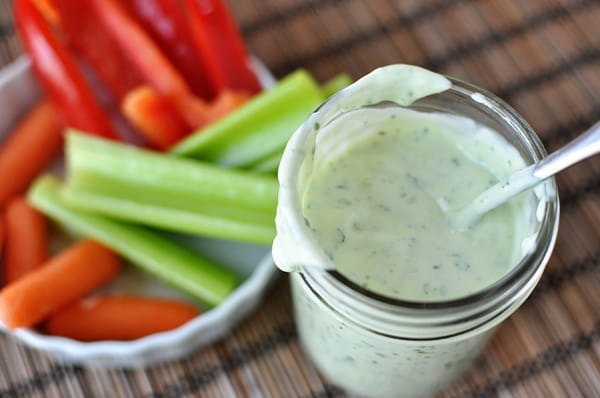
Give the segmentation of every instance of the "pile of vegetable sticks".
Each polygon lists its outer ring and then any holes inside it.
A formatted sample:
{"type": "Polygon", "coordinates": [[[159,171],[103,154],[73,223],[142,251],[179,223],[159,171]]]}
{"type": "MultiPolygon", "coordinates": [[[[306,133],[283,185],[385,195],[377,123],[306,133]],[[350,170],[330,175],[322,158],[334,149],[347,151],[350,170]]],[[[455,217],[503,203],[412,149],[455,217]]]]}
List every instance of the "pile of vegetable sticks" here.
{"type": "Polygon", "coordinates": [[[231,16],[222,0],[127,0],[16,0],[15,5],[15,20],[21,40],[45,92],[56,106],[63,121],[68,126],[109,138],[121,137],[127,133],[114,115],[120,113],[152,147],[164,150],[195,129],[200,128],[242,103],[261,90],[258,81],[250,67],[244,45],[231,16]],[[154,125],[166,127],[157,130],[154,125]]]}
{"type": "Polygon", "coordinates": [[[86,341],[102,339],[132,339],[177,327],[198,315],[197,308],[181,301],[124,295],[87,297],[118,275],[120,256],[210,307],[220,304],[240,282],[236,274],[165,237],[163,230],[269,245],[274,235],[274,217],[277,195],[276,171],[285,143],[294,130],[323,99],[350,82],[345,74],[320,87],[307,72],[300,70],[283,79],[274,89],[262,93],[248,63],[242,41],[222,1],[212,0],[211,14],[196,0],[15,0],[15,14],[19,33],[47,98],[40,101],[0,145],[0,175],[11,176],[0,185],[0,248],[5,286],[0,292],[0,321],[10,328],[40,325],[47,332],[86,341]],[[51,257],[45,215],[85,238],[51,257]],[[128,135],[119,126],[118,118],[124,118],[145,137],[141,147],[117,141],[128,135]],[[43,172],[64,146],[66,165],[66,180],[43,172]]]}

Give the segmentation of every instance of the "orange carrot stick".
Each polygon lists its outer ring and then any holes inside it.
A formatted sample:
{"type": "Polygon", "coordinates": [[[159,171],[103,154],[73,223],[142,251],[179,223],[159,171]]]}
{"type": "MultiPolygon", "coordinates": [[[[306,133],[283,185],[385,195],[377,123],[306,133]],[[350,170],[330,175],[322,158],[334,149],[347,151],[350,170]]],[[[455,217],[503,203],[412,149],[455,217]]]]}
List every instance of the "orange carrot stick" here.
{"type": "Polygon", "coordinates": [[[46,20],[53,26],[59,26],[61,22],[60,17],[52,0],[33,0],[33,2],[40,11],[46,20]]]}
{"type": "Polygon", "coordinates": [[[189,130],[186,123],[169,102],[150,86],[145,85],[139,86],[132,90],[123,98],[121,106],[123,113],[126,117],[138,130],[143,135],[157,148],[163,150],[167,150],[185,136],[189,130]]]}
{"type": "Polygon", "coordinates": [[[5,287],[0,292],[0,319],[9,329],[32,326],[69,304],[81,298],[94,289],[108,282],[116,276],[120,268],[120,259],[116,254],[97,243],[90,240],[85,240],[75,244],[51,259],[39,268],[33,271],[5,287]]]}
{"type": "Polygon", "coordinates": [[[113,340],[130,340],[140,338],[148,335],[173,329],[178,327],[197,316],[199,312],[193,305],[177,300],[161,298],[139,297],[124,295],[111,295],[87,298],[60,311],[48,319],[45,325],[48,334],[58,335],[82,341],[113,340]]]}
{"type": "Polygon", "coordinates": [[[6,231],[5,244],[4,277],[4,282],[8,284],[14,281],[33,270],[39,267],[47,260],[49,252],[48,245],[48,235],[45,217],[40,213],[29,205],[24,197],[17,197],[7,204],[5,216],[5,227],[6,231]]]}
{"type": "Polygon", "coordinates": [[[206,125],[216,121],[234,110],[251,98],[251,94],[244,91],[222,90],[219,94],[217,98],[211,102],[208,108],[204,113],[204,118],[206,125]]]}
{"type": "Polygon", "coordinates": [[[4,216],[0,211],[0,259],[2,259],[4,242],[5,240],[5,225],[4,216]]]}
{"type": "Polygon", "coordinates": [[[4,205],[12,197],[24,191],[30,183],[47,165],[60,149],[62,141],[62,128],[57,115],[49,101],[44,100],[31,110],[0,146],[0,206],[4,205]]]}

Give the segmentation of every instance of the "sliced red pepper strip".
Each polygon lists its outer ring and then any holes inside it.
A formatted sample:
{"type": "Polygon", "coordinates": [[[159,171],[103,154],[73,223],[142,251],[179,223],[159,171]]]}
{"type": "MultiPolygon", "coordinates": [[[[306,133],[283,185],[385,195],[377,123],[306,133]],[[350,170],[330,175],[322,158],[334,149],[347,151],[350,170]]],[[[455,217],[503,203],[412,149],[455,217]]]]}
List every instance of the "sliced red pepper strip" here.
{"type": "Polygon", "coordinates": [[[202,116],[205,104],[202,100],[194,96],[185,80],[138,23],[128,14],[122,5],[113,0],[90,0],[93,5],[92,10],[103,24],[107,34],[111,35],[132,63],[144,77],[147,82],[159,93],[170,101],[184,118],[191,128],[203,124],[202,116]]]}
{"type": "Polygon", "coordinates": [[[90,0],[53,0],[62,22],[61,26],[67,37],[68,43],[75,53],[87,62],[100,80],[118,102],[133,88],[143,83],[143,79],[136,69],[131,67],[130,63],[111,36],[105,34],[104,29],[100,21],[92,16],[89,11],[91,7],[90,0]]]}
{"type": "Polygon", "coordinates": [[[173,110],[170,103],[163,98],[151,87],[144,85],[136,88],[123,98],[121,106],[122,112],[126,117],[138,130],[145,137],[157,148],[163,150],[167,150],[185,136],[188,131],[186,123],[181,118],[178,113],[173,110]]]}
{"type": "Polygon", "coordinates": [[[30,57],[35,71],[43,87],[50,98],[60,112],[65,124],[86,132],[110,138],[118,138],[108,118],[101,107],[83,74],[69,52],[52,31],[39,10],[30,0],[16,0],[14,4],[16,26],[26,51],[30,57]]]}
{"type": "Polygon", "coordinates": [[[171,0],[129,0],[131,10],[136,18],[185,79],[195,94],[207,100],[214,98],[216,93],[209,81],[201,59],[197,52],[187,20],[178,2],[171,0]]]}
{"type": "Polygon", "coordinates": [[[249,66],[247,53],[243,41],[232,16],[223,0],[184,0],[185,9],[188,16],[194,39],[208,73],[208,78],[214,85],[217,92],[227,89],[239,91],[247,91],[252,94],[260,92],[260,86],[255,75],[249,66]]]}

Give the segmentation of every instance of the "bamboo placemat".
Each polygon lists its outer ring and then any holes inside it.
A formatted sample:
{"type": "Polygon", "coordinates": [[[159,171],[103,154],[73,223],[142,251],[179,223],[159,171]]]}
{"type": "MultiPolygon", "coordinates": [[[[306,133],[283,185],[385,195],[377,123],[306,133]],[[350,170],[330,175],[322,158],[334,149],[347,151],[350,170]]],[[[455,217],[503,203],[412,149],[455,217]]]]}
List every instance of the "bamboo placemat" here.
{"type": "MultiPolygon", "coordinates": [[[[334,0],[229,1],[250,48],[279,78],[299,67],[306,67],[322,81],[343,70],[358,78],[377,66],[393,63],[414,63],[470,81],[501,95],[530,122],[551,151],[600,118],[600,1],[582,0],[395,0],[350,1],[334,0]]],[[[458,383],[439,397],[600,397],[600,159],[593,159],[558,176],[563,208],[557,247],[541,283],[527,303],[502,326],[479,361],[458,383]]],[[[317,397],[344,396],[343,392],[326,383],[301,353],[293,323],[287,280],[283,278],[269,294],[259,310],[225,339],[182,360],[144,369],[93,370],[61,363],[43,353],[26,348],[9,336],[0,336],[0,397],[51,397],[176,397],[191,396],[224,397],[317,397]]],[[[0,0],[0,62],[3,66],[19,54],[10,13],[10,0],[0,0]]]]}

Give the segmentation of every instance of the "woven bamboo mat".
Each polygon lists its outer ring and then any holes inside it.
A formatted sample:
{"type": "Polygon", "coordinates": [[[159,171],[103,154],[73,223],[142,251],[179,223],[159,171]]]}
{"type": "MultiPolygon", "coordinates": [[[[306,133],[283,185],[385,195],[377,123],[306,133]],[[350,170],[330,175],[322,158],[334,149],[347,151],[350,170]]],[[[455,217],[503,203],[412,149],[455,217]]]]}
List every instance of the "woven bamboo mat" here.
{"type": "MultiPolygon", "coordinates": [[[[251,49],[280,77],[300,66],[307,68],[322,81],[343,70],[357,78],[379,65],[402,62],[417,64],[470,81],[501,95],[522,113],[542,138],[549,150],[555,149],[600,118],[600,1],[582,0],[388,0],[357,1],[327,0],[230,0],[230,4],[251,49]]],[[[541,283],[527,303],[502,326],[479,361],[460,382],[443,393],[439,397],[600,397],[600,157],[563,172],[558,179],[562,204],[562,215],[557,247],[541,283]]],[[[0,397],[34,397],[176,397],[191,396],[224,397],[317,397],[344,396],[343,392],[326,383],[301,353],[293,324],[287,280],[283,277],[253,316],[222,341],[181,360],[146,369],[91,370],[58,362],[40,352],[25,348],[9,336],[0,336],[0,397]]],[[[10,0],[0,0],[0,61],[3,66],[20,53],[10,18],[10,0]]]]}

